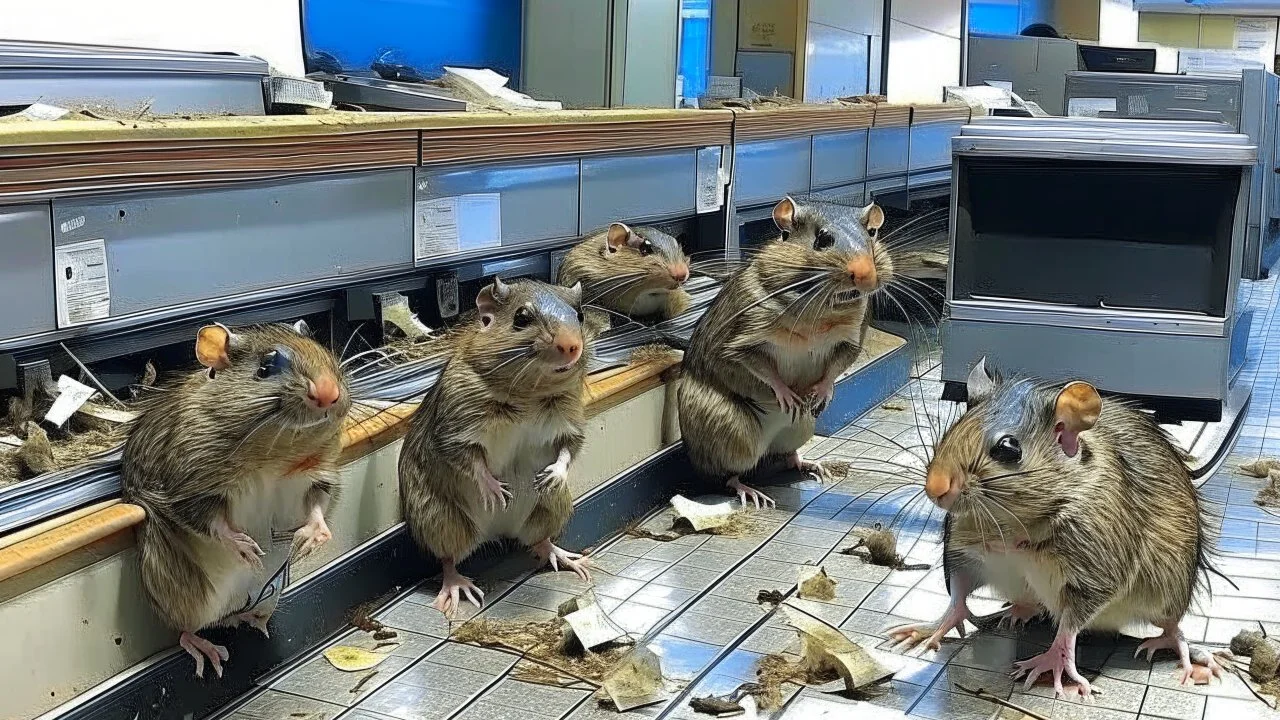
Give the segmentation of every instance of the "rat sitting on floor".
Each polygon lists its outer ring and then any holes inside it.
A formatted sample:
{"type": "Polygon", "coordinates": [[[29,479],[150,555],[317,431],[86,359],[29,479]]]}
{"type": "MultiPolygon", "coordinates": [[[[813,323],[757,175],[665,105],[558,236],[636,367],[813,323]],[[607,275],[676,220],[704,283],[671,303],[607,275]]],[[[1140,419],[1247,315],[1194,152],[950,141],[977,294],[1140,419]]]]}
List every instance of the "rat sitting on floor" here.
{"type": "Polygon", "coordinates": [[[1153,623],[1164,633],[1141,644],[1137,652],[1168,649],[1177,653],[1183,680],[1203,681],[1222,672],[1210,655],[1198,653],[1196,666],[1179,626],[1210,567],[1207,523],[1187,465],[1189,458],[1150,417],[1120,401],[1104,400],[1088,382],[1042,383],[1024,379],[1006,381],[988,375],[984,359],[968,376],[968,410],[941,438],[927,472],[925,493],[948,514],[943,558],[951,600],[948,611],[937,624],[894,627],[889,635],[905,644],[937,648],[942,636],[971,617],[965,599],[976,588],[988,584],[1014,603],[1009,615],[1023,621],[1046,609],[1057,623],[1057,635],[1047,652],[1016,664],[1015,677],[1026,675],[1027,687],[1047,673],[1060,697],[1070,690],[1088,698],[1091,687],[1076,666],[1076,637],[1084,630],[1117,631],[1132,624],[1153,623]],[[1064,688],[1064,677],[1075,684],[1064,688]]]}

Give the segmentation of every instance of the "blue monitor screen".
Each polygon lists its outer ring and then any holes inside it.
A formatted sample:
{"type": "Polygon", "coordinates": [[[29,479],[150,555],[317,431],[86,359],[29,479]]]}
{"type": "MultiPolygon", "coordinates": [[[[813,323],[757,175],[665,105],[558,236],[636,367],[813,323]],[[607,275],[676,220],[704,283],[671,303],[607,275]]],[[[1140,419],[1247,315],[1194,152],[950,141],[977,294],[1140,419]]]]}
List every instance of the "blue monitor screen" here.
{"type": "Polygon", "coordinates": [[[487,67],[511,78],[509,86],[518,88],[522,49],[521,44],[522,0],[302,0],[304,45],[308,71],[332,69],[334,62],[345,72],[368,72],[377,61],[409,67],[426,78],[440,77],[443,66],[487,67]]]}
{"type": "Polygon", "coordinates": [[[968,10],[968,23],[970,32],[1015,35],[1021,31],[1019,24],[1019,4],[1006,2],[991,2],[971,1],[968,10]]]}

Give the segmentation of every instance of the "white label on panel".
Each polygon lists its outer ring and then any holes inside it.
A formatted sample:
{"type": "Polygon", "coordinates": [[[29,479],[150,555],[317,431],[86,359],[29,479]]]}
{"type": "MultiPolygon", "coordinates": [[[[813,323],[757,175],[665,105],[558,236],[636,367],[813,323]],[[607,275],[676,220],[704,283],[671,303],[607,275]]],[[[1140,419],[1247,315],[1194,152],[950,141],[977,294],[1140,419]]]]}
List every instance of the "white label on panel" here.
{"type": "Polygon", "coordinates": [[[105,240],[99,239],[55,247],[55,289],[59,327],[66,327],[108,318],[110,314],[110,289],[105,240]]]}
{"type": "Polygon", "coordinates": [[[723,189],[721,166],[721,160],[722,150],[720,146],[703,147],[697,151],[696,166],[697,170],[696,205],[696,212],[700,214],[717,211],[722,207],[724,194],[723,189]]]}
{"type": "Polygon", "coordinates": [[[415,201],[415,261],[420,263],[441,256],[455,253],[499,246],[501,242],[501,196],[496,193],[484,193],[415,201]]]}
{"type": "Polygon", "coordinates": [[[1074,117],[1097,117],[1103,112],[1114,112],[1116,108],[1116,98],[1071,98],[1068,102],[1067,115],[1074,117]]]}

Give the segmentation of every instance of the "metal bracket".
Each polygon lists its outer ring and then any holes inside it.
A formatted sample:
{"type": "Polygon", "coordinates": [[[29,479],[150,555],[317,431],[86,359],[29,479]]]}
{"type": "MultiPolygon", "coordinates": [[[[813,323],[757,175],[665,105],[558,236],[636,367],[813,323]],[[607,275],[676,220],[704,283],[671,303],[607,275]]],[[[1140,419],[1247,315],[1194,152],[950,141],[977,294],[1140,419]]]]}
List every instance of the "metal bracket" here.
{"type": "Polygon", "coordinates": [[[344,303],[346,310],[346,318],[348,322],[370,321],[377,319],[374,294],[369,287],[356,287],[343,290],[344,303]]]}

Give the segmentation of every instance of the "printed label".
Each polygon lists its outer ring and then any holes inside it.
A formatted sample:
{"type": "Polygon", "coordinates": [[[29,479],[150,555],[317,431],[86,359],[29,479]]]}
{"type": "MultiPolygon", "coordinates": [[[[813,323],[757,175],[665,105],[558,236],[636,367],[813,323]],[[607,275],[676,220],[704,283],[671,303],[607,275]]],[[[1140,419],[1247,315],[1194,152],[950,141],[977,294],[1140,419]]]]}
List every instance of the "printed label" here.
{"type": "Polygon", "coordinates": [[[44,419],[58,427],[62,426],[70,416],[96,394],[97,390],[81,383],[63,374],[58,380],[59,394],[44,419]]]}
{"type": "Polygon", "coordinates": [[[110,314],[110,296],[109,273],[104,239],[99,239],[55,247],[55,289],[59,327],[68,327],[108,318],[110,314]]]}
{"type": "Polygon", "coordinates": [[[1116,108],[1116,98],[1071,98],[1068,102],[1068,116],[1077,117],[1098,117],[1103,112],[1114,112],[1116,108]]]}
{"type": "Polygon", "coordinates": [[[420,263],[451,254],[500,246],[501,242],[501,195],[496,193],[482,193],[415,201],[415,261],[420,263]]]}
{"type": "Polygon", "coordinates": [[[63,222],[60,225],[60,229],[63,234],[82,228],[86,223],[86,217],[82,215],[63,222]]]}
{"type": "Polygon", "coordinates": [[[721,166],[722,151],[720,146],[712,146],[699,149],[697,153],[696,204],[696,212],[700,214],[717,211],[722,207],[724,194],[723,170],[721,166]]]}

